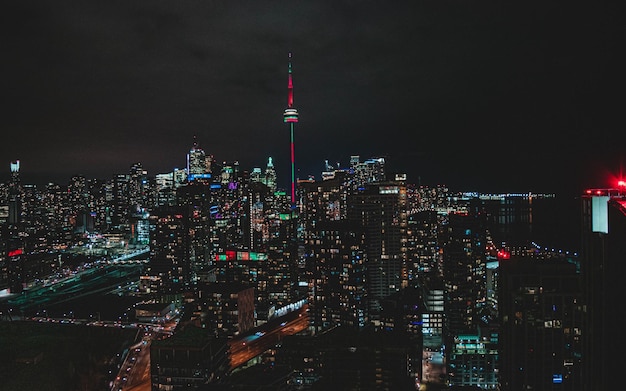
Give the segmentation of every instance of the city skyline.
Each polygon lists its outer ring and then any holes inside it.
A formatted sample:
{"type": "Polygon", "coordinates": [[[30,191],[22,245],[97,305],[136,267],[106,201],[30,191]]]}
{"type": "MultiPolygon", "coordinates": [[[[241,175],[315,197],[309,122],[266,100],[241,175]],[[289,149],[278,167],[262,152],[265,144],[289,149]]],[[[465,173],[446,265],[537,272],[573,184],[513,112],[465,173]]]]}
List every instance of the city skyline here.
{"type": "Polygon", "coordinates": [[[623,28],[610,6],[444,2],[403,2],[384,7],[373,1],[307,2],[215,2],[51,3],[37,0],[9,5],[5,44],[5,137],[0,154],[0,251],[0,373],[7,389],[240,389],[249,381],[250,388],[442,390],[447,389],[546,389],[581,390],[610,383],[622,345],[609,315],[620,306],[619,281],[626,229],[626,183],[622,175],[621,92],[623,28]],[[69,326],[89,331],[67,339],[69,326]],[[106,342],[100,331],[119,341],[106,342]]]}
{"type": "Polygon", "coordinates": [[[407,171],[409,183],[444,183],[456,189],[487,191],[568,191],[578,195],[583,187],[609,187],[609,177],[620,173],[622,136],[619,114],[624,98],[614,98],[625,82],[620,71],[624,58],[616,52],[622,42],[614,10],[572,3],[565,7],[543,3],[541,7],[526,5],[403,2],[393,7],[379,7],[372,2],[281,4],[187,2],[174,5],[167,2],[139,2],[131,5],[37,1],[10,5],[3,46],[9,60],[3,64],[10,103],[5,106],[5,131],[9,138],[0,149],[0,155],[5,163],[20,159],[24,182],[66,181],[74,174],[103,178],[126,171],[136,161],[152,174],[184,167],[184,156],[196,135],[200,146],[219,161],[239,161],[243,167],[264,166],[267,157],[273,157],[279,177],[286,178],[289,168],[289,135],[280,116],[287,105],[285,82],[287,52],[292,52],[297,81],[294,91],[300,116],[295,142],[299,177],[318,176],[325,160],[347,164],[351,154],[367,157],[385,156],[392,170],[407,171]]]}

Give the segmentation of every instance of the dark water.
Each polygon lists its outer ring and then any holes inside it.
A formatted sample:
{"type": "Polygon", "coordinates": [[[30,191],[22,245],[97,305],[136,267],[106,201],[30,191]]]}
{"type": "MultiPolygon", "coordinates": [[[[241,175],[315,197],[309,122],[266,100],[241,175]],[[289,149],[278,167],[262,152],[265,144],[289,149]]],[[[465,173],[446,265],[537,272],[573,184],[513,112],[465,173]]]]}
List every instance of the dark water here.
{"type": "Polygon", "coordinates": [[[499,202],[495,201],[488,206],[492,236],[497,244],[504,242],[514,246],[523,245],[534,242],[544,248],[555,249],[572,252],[578,252],[580,248],[580,199],[575,197],[557,197],[528,200],[520,197],[499,202]]]}
{"type": "Polygon", "coordinates": [[[579,197],[562,198],[558,198],[547,200],[540,200],[533,209],[534,219],[532,226],[532,231],[534,239],[537,243],[545,247],[555,248],[577,252],[580,250],[581,240],[581,201],[579,197]]]}

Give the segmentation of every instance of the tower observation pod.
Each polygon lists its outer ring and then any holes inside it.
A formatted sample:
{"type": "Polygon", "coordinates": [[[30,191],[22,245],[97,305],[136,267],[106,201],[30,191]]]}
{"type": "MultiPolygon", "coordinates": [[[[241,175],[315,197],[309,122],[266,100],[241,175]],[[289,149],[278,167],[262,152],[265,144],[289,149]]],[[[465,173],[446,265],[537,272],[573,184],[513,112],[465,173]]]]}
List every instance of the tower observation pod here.
{"type": "Polygon", "coordinates": [[[291,163],[291,204],[292,208],[295,208],[296,201],[295,192],[295,159],[294,136],[294,124],[298,122],[298,112],[293,106],[293,87],[292,74],[291,59],[292,55],[289,52],[288,73],[288,105],[284,112],[284,122],[289,124],[290,132],[291,163]]]}
{"type": "Polygon", "coordinates": [[[297,123],[298,121],[298,113],[296,109],[294,108],[286,108],[284,114],[284,122],[289,123],[297,123]]]}

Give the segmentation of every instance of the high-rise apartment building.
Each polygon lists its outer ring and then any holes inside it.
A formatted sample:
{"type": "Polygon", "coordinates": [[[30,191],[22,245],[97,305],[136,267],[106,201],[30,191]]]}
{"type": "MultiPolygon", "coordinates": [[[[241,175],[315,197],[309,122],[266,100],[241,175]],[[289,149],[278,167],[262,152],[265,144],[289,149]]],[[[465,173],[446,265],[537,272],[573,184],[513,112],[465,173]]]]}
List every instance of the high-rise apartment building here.
{"type": "Polygon", "coordinates": [[[456,386],[480,386],[491,389],[495,384],[495,378],[491,376],[496,364],[497,350],[489,347],[494,345],[491,341],[491,332],[482,330],[486,324],[480,319],[487,300],[487,262],[486,258],[487,230],[483,213],[473,208],[468,208],[464,211],[448,213],[447,220],[443,225],[440,239],[443,246],[443,273],[445,318],[444,327],[444,344],[446,348],[446,374],[449,384],[456,386]],[[480,345],[479,349],[468,349],[467,346],[480,345]]]}
{"type": "Polygon", "coordinates": [[[371,183],[359,188],[348,200],[348,219],[353,226],[359,227],[363,230],[365,237],[367,260],[367,286],[370,308],[370,315],[375,324],[379,321],[381,299],[398,291],[408,285],[406,236],[407,230],[406,187],[403,182],[384,182],[380,183],[371,183]]]}
{"type": "Polygon", "coordinates": [[[9,288],[10,293],[19,293],[23,291],[24,279],[25,246],[24,235],[22,235],[23,227],[22,211],[23,207],[23,189],[20,180],[20,162],[17,160],[10,163],[11,176],[8,191],[9,214],[7,223],[3,230],[2,234],[5,246],[3,256],[6,261],[6,266],[9,288]]]}
{"type": "Polygon", "coordinates": [[[622,291],[623,277],[626,271],[626,194],[624,185],[621,181],[617,189],[592,189],[586,191],[582,197],[582,223],[581,272],[583,276],[585,321],[580,338],[583,342],[582,358],[584,372],[580,381],[584,390],[598,390],[609,389],[619,382],[619,373],[623,369],[622,360],[626,345],[621,335],[623,326],[619,320],[624,308],[622,291]]]}
{"type": "Polygon", "coordinates": [[[128,203],[129,197],[129,174],[118,174],[114,176],[110,190],[110,194],[111,200],[110,209],[111,223],[113,228],[122,231],[129,225],[129,210],[130,208],[128,203]]]}
{"type": "Polygon", "coordinates": [[[67,201],[69,205],[72,220],[73,230],[75,233],[84,234],[85,232],[92,231],[94,226],[93,219],[90,212],[91,195],[87,183],[86,177],[82,175],[75,175],[70,180],[67,191],[67,201]]]}
{"type": "Polygon", "coordinates": [[[251,329],[256,325],[255,320],[255,300],[254,287],[247,283],[232,283],[223,284],[206,284],[199,287],[197,291],[198,298],[196,307],[200,314],[200,323],[213,335],[231,338],[236,335],[243,333],[251,329]]]}
{"type": "Polygon", "coordinates": [[[486,235],[484,221],[480,213],[451,213],[448,217],[448,222],[445,226],[443,273],[443,277],[445,285],[445,305],[447,332],[451,337],[460,334],[466,334],[475,330],[478,321],[477,312],[478,303],[485,300],[486,296],[486,235]]]}
{"type": "Polygon", "coordinates": [[[424,304],[422,311],[422,367],[420,373],[422,382],[435,385],[443,385],[446,380],[446,362],[444,338],[444,322],[445,318],[444,305],[444,287],[441,281],[436,282],[430,280],[425,282],[421,285],[424,304]]]}
{"type": "Polygon", "coordinates": [[[150,241],[150,261],[148,265],[147,274],[151,282],[150,291],[164,294],[175,293],[182,293],[190,288],[192,281],[192,272],[190,262],[190,240],[188,211],[184,208],[178,207],[163,207],[155,210],[150,217],[152,227],[150,241]]]}
{"type": "Polygon", "coordinates": [[[20,178],[20,161],[17,160],[10,163],[11,177],[9,183],[8,195],[9,209],[8,224],[19,224],[21,221],[22,204],[21,199],[21,194],[22,192],[20,178]]]}
{"type": "Polygon", "coordinates": [[[348,206],[347,177],[338,174],[332,179],[315,182],[302,182],[300,188],[303,201],[301,207],[302,238],[305,251],[305,272],[301,279],[308,283],[311,321],[315,330],[319,331],[340,325],[348,325],[358,328],[364,327],[369,321],[368,297],[366,287],[366,268],[367,258],[365,250],[365,230],[359,225],[350,224],[347,219],[348,206]]]}
{"type": "Polygon", "coordinates": [[[149,191],[150,189],[147,170],[143,169],[141,162],[137,162],[130,166],[128,181],[128,197],[129,215],[132,217],[137,217],[142,215],[144,210],[148,207],[149,191]]]}
{"type": "Polygon", "coordinates": [[[582,366],[585,362],[612,361],[601,356],[583,357],[583,342],[585,338],[594,338],[584,327],[584,311],[581,281],[581,276],[575,263],[566,258],[545,258],[530,256],[512,256],[508,259],[500,259],[498,301],[501,323],[499,342],[499,373],[501,388],[508,390],[604,390],[588,384],[582,372],[582,366]]]}
{"type": "Polygon", "coordinates": [[[439,215],[434,210],[410,211],[409,209],[407,220],[408,225],[407,230],[407,269],[408,277],[411,286],[417,284],[422,285],[427,281],[431,279],[441,280],[442,276],[442,269],[440,249],[438,240],[439,228],[439,215]]]}

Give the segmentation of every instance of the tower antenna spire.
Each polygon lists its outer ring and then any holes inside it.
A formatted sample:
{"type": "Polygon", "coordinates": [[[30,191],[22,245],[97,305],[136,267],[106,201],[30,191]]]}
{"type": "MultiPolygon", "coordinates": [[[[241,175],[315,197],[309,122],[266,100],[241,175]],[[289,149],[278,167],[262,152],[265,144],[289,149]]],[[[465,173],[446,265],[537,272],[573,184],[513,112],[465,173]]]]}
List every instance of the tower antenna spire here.
{"type": "Polygon", "coordinates": [[[295,189],[295,157],[294,134],[294,124],[298,122],[298,112],[293,106],[293,91],[292,68],[291,62],[292,54],[290,51],[288,57],[289,58],[288,65],[288,105],[284,112],[284,122],[289,124],[290,132],[291,163],[291,205],[294,209],[296,204],[295,189]]]}
{"type": "Polygon", "coordinates": [[[293,90],[292,71],[291,60],[292,54],[293,53],[289,52],[288,73],[288,108],[292,108],[293,106],[293,90]]]}

